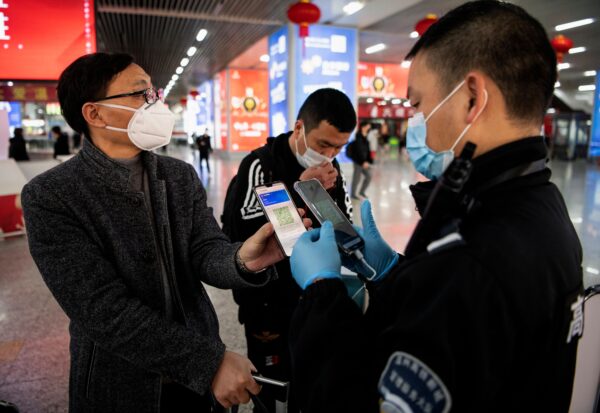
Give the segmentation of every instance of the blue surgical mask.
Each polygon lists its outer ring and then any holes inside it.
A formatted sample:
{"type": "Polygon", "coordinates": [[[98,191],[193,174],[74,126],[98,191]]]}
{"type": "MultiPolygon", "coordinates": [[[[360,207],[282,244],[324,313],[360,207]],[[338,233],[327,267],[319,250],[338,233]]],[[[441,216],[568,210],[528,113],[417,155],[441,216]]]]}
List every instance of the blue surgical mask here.
{"type": "Polygon", "coordinates": [[[484,90],[485,98],[484,106],[471,123],[463,130],[450,149],[440,152],[436,152],[426,145],[427,135],[426,122],[466,83],[464,79],[456,88],[434,108],[425,119],[423,112],[418,112],[411,118],[408,121],[406,144],[409,157],[417,171],[429,179],[436,179],[440,177],[454,158],[454,149],[468,131],[472,125],[482,112],[487,104],[488,95],[486,90],[484,90]]]}

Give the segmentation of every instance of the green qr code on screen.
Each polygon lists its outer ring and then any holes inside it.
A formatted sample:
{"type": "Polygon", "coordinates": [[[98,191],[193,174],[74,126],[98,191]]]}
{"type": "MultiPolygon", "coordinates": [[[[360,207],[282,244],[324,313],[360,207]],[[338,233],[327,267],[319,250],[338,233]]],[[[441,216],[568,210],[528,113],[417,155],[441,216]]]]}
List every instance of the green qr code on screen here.
{"type": "Polygon", "coordinates": [[[273,209],[273,212],[279,226],[284,226],[289,225],[294,223],[294,219],[289,207],[283,207],[279,208],[273,209]]]}

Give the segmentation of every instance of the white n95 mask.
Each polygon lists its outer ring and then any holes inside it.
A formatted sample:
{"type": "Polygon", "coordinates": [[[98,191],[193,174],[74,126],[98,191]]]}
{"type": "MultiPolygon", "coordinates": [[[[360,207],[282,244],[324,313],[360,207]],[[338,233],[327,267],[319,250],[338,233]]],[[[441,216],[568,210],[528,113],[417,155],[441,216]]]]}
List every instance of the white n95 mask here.
{"type": "Polygon", "coordinates": [[[121,105],[105,103],[95,103],[98,105],[135,112],[129,122],[127,129],[110,126],[106,126],[107,129],[126,133],[133,144],[140,149],[150,151],[166,145],[170,142],[174,126],[175,120],[174,115],[162,101],[158,100],[152,104],[145,104],[141,107],[137,109],[121,105]]]}
{"type": "Polygon", "coordinates": [[[304,169],[317,166],[325,162],[333,163],[333,158],[329,158],[319,153],[308,146],[305,131],[304,126],[302,126],[302,134],[306,148],[306,152],[302,155],[299,154],[298,147],[298,139],[295,140],[295,147],[296,151],[295,155],[298,162],[304,169]]]}

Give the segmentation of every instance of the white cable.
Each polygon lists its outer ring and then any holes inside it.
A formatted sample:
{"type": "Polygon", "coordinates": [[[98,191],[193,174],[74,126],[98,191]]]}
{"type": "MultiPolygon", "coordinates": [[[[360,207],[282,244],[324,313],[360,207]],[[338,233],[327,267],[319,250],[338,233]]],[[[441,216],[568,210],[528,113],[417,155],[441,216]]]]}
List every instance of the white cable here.
{"type": "Polygon", "coordinates": [[[364,267],[368,269],[372,272],[372,276],[366,276],[365,274],[365,278],[369,281],[373,281],[376,276],[377,276],[377,272],[373,267],[368,264],[360,250],[356,249],[353,253],[356,257],[363,265],[364,267]]]}

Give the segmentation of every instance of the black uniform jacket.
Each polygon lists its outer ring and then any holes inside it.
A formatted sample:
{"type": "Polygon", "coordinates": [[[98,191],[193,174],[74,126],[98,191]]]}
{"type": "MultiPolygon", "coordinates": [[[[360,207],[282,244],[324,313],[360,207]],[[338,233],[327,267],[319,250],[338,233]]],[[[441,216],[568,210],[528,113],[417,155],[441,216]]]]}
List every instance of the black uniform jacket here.
{"type": "MultiPolygon", "coordinates": [[[[551,170],[544,169],[494,185],[479,196],[479,208],[465,217],[460,228],[463,241],[443,246],[434,246],[411,259],[403,259],[380,284],[370,287],[370,306],[364,316],[347,295],[344,285],[338,280],[321,280],[308,288],[294,314],[290,335],[293,376],[303,412],[353,412],[402,411],[403,402],[417,412],[529,412],[568,411],[571,392],[580,319],[579,296],[582,292],[581,247],[559,190],[550,182],[551,170]]],[[[542,138],[534,137],[507,144],[475,159],[473,173],[465,190],[474,191],[505,170],[544,158],[546,151],[542,138]]],[[[427,200],[431,183],[412,187],[420,211],[427,200]]]]}

